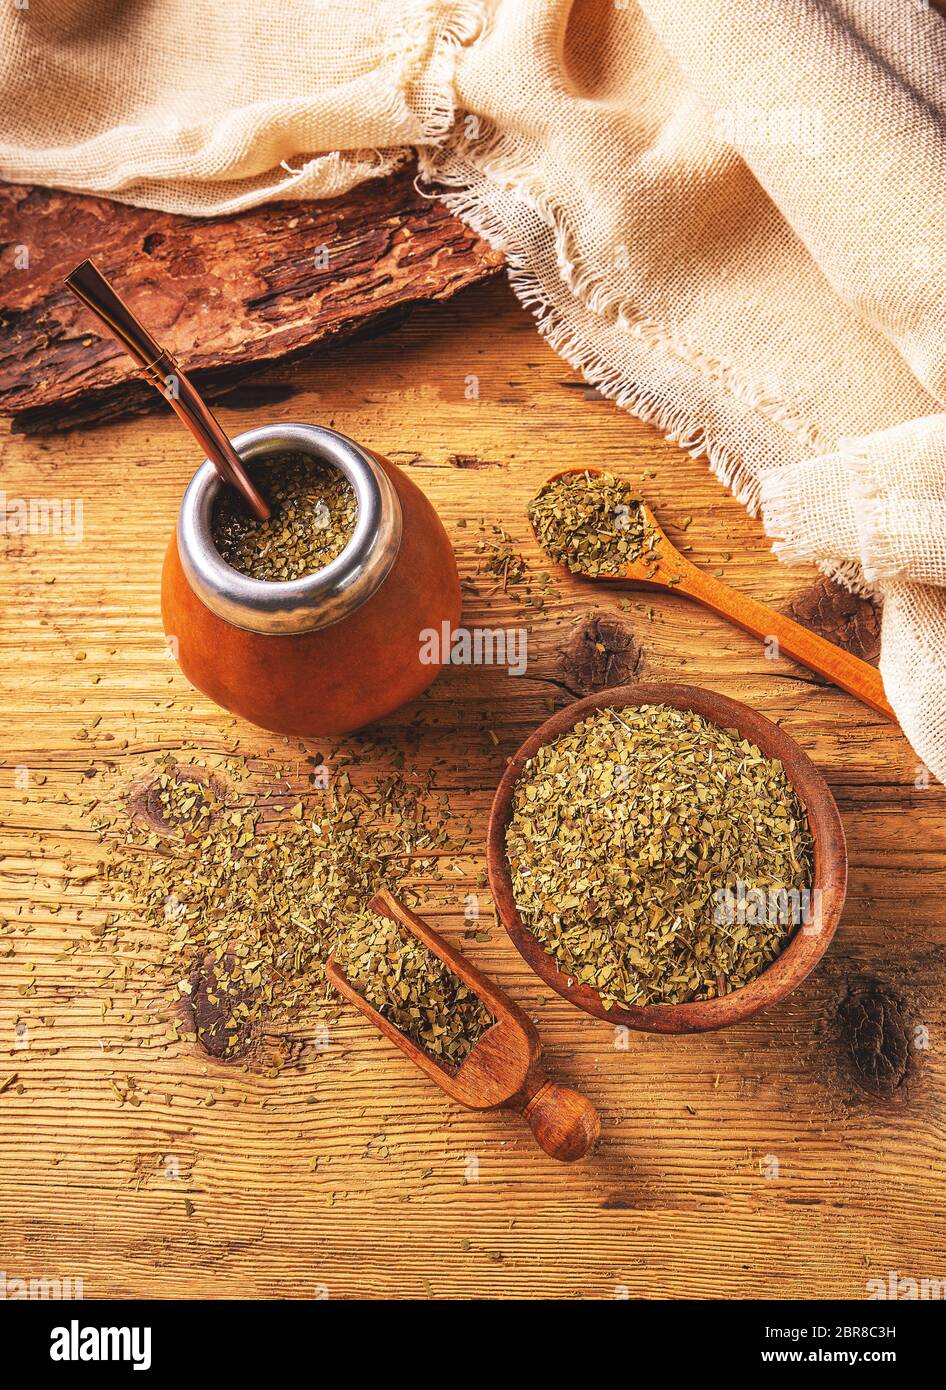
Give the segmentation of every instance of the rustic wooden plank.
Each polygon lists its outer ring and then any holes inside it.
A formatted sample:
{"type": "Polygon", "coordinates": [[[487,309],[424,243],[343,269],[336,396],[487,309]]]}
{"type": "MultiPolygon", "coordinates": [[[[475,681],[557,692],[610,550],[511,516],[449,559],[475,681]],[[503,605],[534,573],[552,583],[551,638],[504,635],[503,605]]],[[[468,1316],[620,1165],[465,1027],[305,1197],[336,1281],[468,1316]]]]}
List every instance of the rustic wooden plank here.
{"type": "Polygon", "coordinates": [[[162,408],[152,389],[140,379],[129,359],[62,286],[63,277],[84,258],[93,257],[156,335],[210,396],[243,381],[263,364],[385,326],[418,302],[443,299],[495,273],[503,259],[437,202],[417,192],[411,167],[389,177],[364,183],[339,198],[318,202],[276,203],[235,216],[195,219],[126,206],[103,199],[20,185],[0,185],[0,248],[4,279],[0,315],[0,413],[12,416],[15,429],[33,433],[162,408]]]}
{"type": "MultiPolygon", "coordinates": [[[[713,617],[670,596],[620,593],[558,574],[543,614],[524,606],[524,587],[467,597],[467,622],[529,626],[530,670],[518,679],[489,668],[448,669],[419,704],[388,720],[376,741],[345,739],[369,779],[394,747],[448,798],[458,852],[420,886],[431,924],[457,939],[466,892],[479,891],[487,810],[507,754],[574,686],[562,654],[593,611],[636,637],[640,678],[700,683],[759,706],[802,743],[836,791],[849,841],[852,884],[843,923],[822,965],[788,1001],[742,1027],[697,1037],[621,1036],[545,991],[498,929],[464,947],[536,1019],[552,1076],[580,1087],[601,1110],[604,1137],[598,1154],[569,1170],[542,1155],[518,1118],[455,1109],[360,1017],[342,1013],[322,1054],[308,1048],[275,1078],[233,1068],[171,1038],[172,992],[139,968],[160,943],[129,920],[114,946],[96,948],[89,929],[102,914],[96,887],[73,876],[102,853],[89,831],[87,804],[107,786],[123,796],[167,748],[181,759],[235,752],[261,770],[288,767],[292,789],[305,787],[298,749],[232,721],[191,690],[165,656],[157,604],[161,554],[195,455],[172,417],[156,416],[48,438],[1,437],[0,483],[9,496],[83,497],[86,538],[72,547],[55,536],[5,536],[0,567],[0,782],[0,910],[11,924],[0,947],[0,1078],[19,1076],[0,1096],[0,1208],[6,1273],[82,1276],[86,1295],[314,1297],[538,1297],[864,1297],[870,1276],[943,1276],[946,790],[916,785],[917,759],[894,727],[713,617]],[[901,1083],[885,1095],[866,1090],[844,1003],[866,978],[897,994],[910,1045],[901,1083]],[[141,1104],[122,1103],[111,1082],[131,1075],[141,1104]]],[[[266,409],[234,399],[220,414],[233,433],[269,418],[326,421],[396,458],[436,503],[455,541],[464,574],[475,573],[481,518],[504,525],[534,572],[548,568],[529,536],[524,505],[552,468],[593,461],[640,483],[676,542],[754,597],[788,608],[815,575],[777,565],[759,528],[697,462],[585,389],[536,336],[530,321],[498,282],[418,313],[396,334],[264,373],[263,386],[294,393],[266,409]]]]}

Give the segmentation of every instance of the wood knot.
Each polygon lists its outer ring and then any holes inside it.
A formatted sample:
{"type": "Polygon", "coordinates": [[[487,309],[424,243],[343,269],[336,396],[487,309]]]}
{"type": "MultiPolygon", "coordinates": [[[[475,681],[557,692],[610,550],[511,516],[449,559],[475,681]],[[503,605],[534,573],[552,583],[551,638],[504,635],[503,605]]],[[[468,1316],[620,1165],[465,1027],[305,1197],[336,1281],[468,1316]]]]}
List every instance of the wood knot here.
{"type": "Polygon", "coordinates": [[[183,999],[186,1022],[207,1054],[223,1060],[234,1060],[245,1056],[251,1049],[254,1039],[249,1017],[252,1012],[247,1006],[250,1001],[248,993],[237,985],[237,972],[233,956],[226,956],[220,961],[207,955],[192,971],[188,982],[190,991],[183,999]]]}
{"type": "Polygon", "coordinates": [[[837,645],[866,661],[877,661],[880,649],[880,617],[876,606],[871,599],[856,595],[834,580],[822,577],[815,583],[792,598],[787,605],[788,613],[799,623],[837,645]]]}
{"type": "Polygon", "coordinates": [[[129,812],[138,822],[162,837],[172,835],[194,843],[213,823],[225,801],[225,787],[222,781],[204,768],[170,763],[154,778],[133,790],[128,801],[129,812]]]}
{"type": "Polygon", "coordinates": [[[617,619],[590,614],[574,631],[563,650],[560,659],[560,671],[569,688],[581,694],[587,694],[625,683],[635,676],[640,666],[642,650],[631,629],[617,619]]]}
{"type": "Polygon", "coordinates": [[[865,979],[852,984],[840,1003],[838,1012],[843,1038],[856,1081],[869,1094],[886,1099],[894,1097],[902,1088],[910,1072],[911,1038],[904,999],[893,989],[876,979],[865,979]]]}

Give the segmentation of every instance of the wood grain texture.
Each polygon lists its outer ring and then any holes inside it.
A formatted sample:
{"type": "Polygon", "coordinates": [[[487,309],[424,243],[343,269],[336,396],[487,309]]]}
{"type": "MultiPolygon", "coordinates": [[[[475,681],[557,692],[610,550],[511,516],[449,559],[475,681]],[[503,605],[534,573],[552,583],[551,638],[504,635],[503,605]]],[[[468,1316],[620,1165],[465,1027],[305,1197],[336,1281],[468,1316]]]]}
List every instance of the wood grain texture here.
{"type": "Polygon", "coordinates": [[[339,198],[317,202],[275,203],[234,216],[196,219],[127,206],[104,199],[21,185],[0,185],[0,266],[3,276],[0,315],[0,409],[20,431],[55,431],[71,425],[165,408],[117,344],[63,288],[63,280],[76,264],[91,256],[151,332],[211,398],[271,362],[380,327],[419,301],[442,299],[497,272],[503,259],[439,203],[416,192],[412,167],[389,177],[366,182],[339,198]]]}
{"type": "MultiPolygon", "coordinates": [[[[0,1095],[0,1221],[7,1274],[82,1276],[86,1295],[499,1298],[864,1296],[869,1277],[946,1275],[943,1253],[946,791],[927,782],[902,734],[886,720],[696,606],[667,595],[610,592],[556,572],[540,613],[522,584],[501,585],[478,574],[481,517],[505,526],[534,573],[550,568],[535,549],[524,509],[553,467],[596,462],[640,484],[675,543],[738,589],[784,609],[815,575],[776,564],[758,527],[697,462],[600,398],[554,356],[499,281],[418,313],[398,333],[270,373],[265,385],[220,412],[233,434],[269,418],[326,421],[398,461],[436,504],[458,549],[468,624],[529,626],[529,671],[519,678],[489,666],[447,669],[422,700],[378,730],[447,797],[459,848],[421,888],[423,916],[454,941],[462,939],[465,894],[479,893],[483,937],[462,946],[536,1020],[551,1076],[586,1093],[603,1117],[599,1151],[571,1168],[542,1155],[516,1115],[471,1113],[449,1103],[357,1013],[343,1012],[323,1053],[310,1049],[275,1078],[236,1068],[169,1037],[170,990],[142,977],[141,963],[158,945],[130,922],[121,949],[95,947],[100,890],[82,874],[102,853],[89,828],[89,805],[107,783],[131,787],[164,748],[184,761],[234,747],[265,774],[289,761],[290,779],[305,784],[299,749],[232,721],[191,690],[165,653],[157,603],[162,557],[181,492],[196,461],[174,418],[158,416],[47,438],[1,437],[0,484],[9,497],[83,497],[85,538],[78,546],[44,535],[2,537],[0,656],[0,910],[9,921],[0,950],[0,1085],[16,1074],[0,1095]],[[492,919],[480,881],[488,806],[508,756],[572,691],[560,662],[572,635],[595,614],[632,632],[640,645],[639,679],[701,684],[752,704],[791,733],[825,775],[841,808],[850,854],[850,889],[840,929],[817,970],[781,1005],[738,1027],[690,1037],[626,1036],[568,1006],[532,974],[492,919]]],[[[351,741],[371,772],[373,744],[351,741]]]]}

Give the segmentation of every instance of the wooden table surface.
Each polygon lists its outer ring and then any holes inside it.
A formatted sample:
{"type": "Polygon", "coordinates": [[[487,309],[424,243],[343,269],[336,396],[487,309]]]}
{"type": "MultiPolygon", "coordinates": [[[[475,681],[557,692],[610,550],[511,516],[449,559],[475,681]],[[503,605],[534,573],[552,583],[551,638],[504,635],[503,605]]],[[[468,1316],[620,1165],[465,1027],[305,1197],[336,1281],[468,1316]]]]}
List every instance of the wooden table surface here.
{"type": "MultiPolygon", "coordinates": [[[[946,791],[918,775],[917,758],[894,726],[681,599],[589,587],[558,573],[542,614],[524,605],[521,587],[469,599],[466,622],[530,627],[530,668],[518,679],[490,667],[448,668],[421,703],[388,721],[378,737],[420,771],[448,751],[454,772],[434,779],[458,828],[472,821],[473,840],[420,888],[434,926],[460,933],[465,893],[479,891],[488,937],[466,948],[537,1020],[553,1077],[582,1087],[602,1112],[599,1152],[571,1169],[546,1158],[515,1115],[476,1115],[453,1106],[354,1013],[343,1013],[324,1052],[308,1047],[274,1078],[231,1065],[173,1038],[174,990],[139,972],[150,942],[132,917],[104,945],[91,932],[104,913],[89,809],[105,784],[125,790],[147,778],[162,750],[185,760],[228,753],[303,782],[297,746],[237,723],[192,690],[166,655],[157,602],[162,553],[195,458],[190,441],[169,413],[49,438],[1,437],[0,487],[11,497],[83,498],[84,540],[13,534],[1,538],[0,869],[0,1265],[8,1278],[82,1278],[85,1296],[332,1298],[866,1297],[869,1279],[946,1277],[943,1222],[946,791]],[[639,678],[702,684],[755,705],[799,740],[825,774],[839,802],[851,853],[850,891],[842,925],[819,970],[784,1003],[740,1028],[696,1037],[627,1036],[571,1008],[533,977],[493,919],[479,879],[488,804],[507,755],[576,685],[562,652],[595,612],[630,630],[642,649],[639,678]],[[407,729],[424,726],[419,754],[407,729]],[[874,1052],[870,1019],[884,1025],[874,1052]]],[[[418,313],[397,333],[269,374],[272,390],[236,398],[220,415],[232,434],[268,419],[328,422],[397,460],[434,501],[456,543],[463,573],[475,570],[482,520],[502,522],[534,570],[547,569],[527,529],[525,503],[550,470],[575,463],[605,464],[641,484],[673,537],[739,589],[781,607],[811,584],[814,574],[777,565],[759,528],[697,462],[591,392],[543,343],[502,282],[418,313]]]]}

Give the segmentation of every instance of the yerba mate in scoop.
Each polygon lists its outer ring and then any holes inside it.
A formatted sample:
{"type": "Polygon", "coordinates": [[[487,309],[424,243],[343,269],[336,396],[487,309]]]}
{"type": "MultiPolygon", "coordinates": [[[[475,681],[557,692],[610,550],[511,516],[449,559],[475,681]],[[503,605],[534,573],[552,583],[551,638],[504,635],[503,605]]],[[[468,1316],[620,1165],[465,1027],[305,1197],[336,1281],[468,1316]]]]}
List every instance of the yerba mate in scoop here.
{"type": "Polygon", "coordinates": [[[767,758],[753,743],[687,709],[658,704],[599,710],[535,753],[522,769],[514,790],[505,841],[515,901],[523,923],[565,972],[596,990],[607,1005],[679,1004],[726,994],[750,982],[777,957],[793,932],[795,904],[802,903],[812,877],[812,842],[804,810],[778,759],[767,758]],[[779,909],[732,919],[731,902],[759,896],[779,909]]]}
{"type": "Polygon", "coordinates": [[[451,1065],[460,1066],[475,1044],[496,1021],[474,992],[422,942],[390,918],[367,910],[342,933],[333,956],[355,990],[373,1007],[427,1053],[451,1065]]]}
{"type": "MultiPolygon", "coordinates": [[[[381,890],[368,905],[368,913],[393,922],[397,936],[413,937],[446,971],[446,987],[453,993],[455,979],[478,1000],[490,1024],[481,1032],[482,1016],[473,1012],[468,999],[454,992],[454,1007],[464,1018],[463,1045],[474,1031],[480,1035],[457,1064],[442,1052],[437,1056],[419,1044],[371,1002],[347,974],[334,951],[326,965],[326,975],[333,986],[430,1079],[455,1100],[474,1110],[512,1109],[525,1116],[540,1147],[559,1161],[572,1162],[584,1156],[598,1138],[601,1123],[592,1104],[578,1092],[549,1080],[541,1064],[541,1044],[534,1025],[520,1007],[466,957],[389,893],[381,890]]],[[[427,955],[415,958],[421,961],[421,977],[429,976],[427,955]]],[[[404,943],[398,939],[395,954],[400,959],[404,943]]]]}

